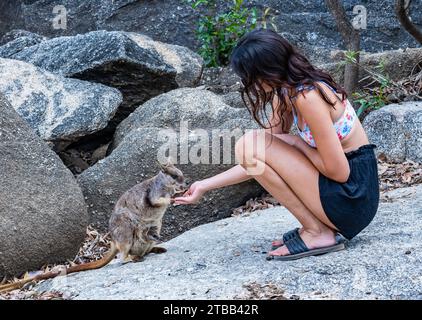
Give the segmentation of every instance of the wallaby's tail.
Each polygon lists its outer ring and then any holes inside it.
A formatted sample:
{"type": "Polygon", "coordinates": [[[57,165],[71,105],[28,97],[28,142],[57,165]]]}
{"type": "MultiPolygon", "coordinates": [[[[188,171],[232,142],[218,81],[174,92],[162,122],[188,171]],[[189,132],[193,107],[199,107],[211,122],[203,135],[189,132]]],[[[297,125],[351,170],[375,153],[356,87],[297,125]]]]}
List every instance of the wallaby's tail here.
{"type": "Polygon", "coordinates": [[[87,263],[70,267],[66,269],[66,273],[68,274],[83,271],[98,269],[106,265],[113,260],[116,255],[118,251],[113,241],[110,249],[103,258],[97,261],[87,263]]]}
{"type": "MultiPolygon", "coordinates": [[[[118,252],[118,251],[113,241],[110,249],[103,258],[97,261],[91,262],[84,264],[68,267],[64,273],[64,274],[68,274],[83,271],[98,269],[106,265],[111,261],[112,261],[118,252]]],[[[26,284],[30,282],[34,282],[47,279],[53,278],[61,274],[61,271],[52,271],[45,273],[41,274],[28,279],[21,280],[16,282],[0,286],[0,293],[4,293],[21,288],[26,284]]]]}

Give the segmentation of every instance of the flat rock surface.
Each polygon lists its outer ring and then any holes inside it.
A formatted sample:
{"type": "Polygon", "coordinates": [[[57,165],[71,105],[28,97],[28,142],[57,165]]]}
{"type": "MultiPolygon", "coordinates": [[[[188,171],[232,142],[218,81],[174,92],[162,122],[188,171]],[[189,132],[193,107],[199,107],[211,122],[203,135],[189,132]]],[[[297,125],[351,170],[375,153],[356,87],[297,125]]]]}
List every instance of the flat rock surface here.
{"type": "Polygon", "coordinates": [[[101,269],[60,278],[40,284],[37,290],[56,290],[65,293],[65,297],[76,299],[219,299],[248,297],[249,293],[245,286],[252,283],[271,284],[279,288],[286,298],[315,299],[422,299],[422,255],[421,250],[422,185],[394,190],[385,195],[388,201],[380,202],[378,214],[371,224],[359,235],[348,243],[348,250],[317,257],[310,257],[290,262],[266,261],[265,256],[271,241],[298,224],[283,206],[256,212],[249,215],[229,218],[197,227],[163,244],[169,251],[163,255],[148,255],[143,262],[121,265],[114,263],[101,269]]]}

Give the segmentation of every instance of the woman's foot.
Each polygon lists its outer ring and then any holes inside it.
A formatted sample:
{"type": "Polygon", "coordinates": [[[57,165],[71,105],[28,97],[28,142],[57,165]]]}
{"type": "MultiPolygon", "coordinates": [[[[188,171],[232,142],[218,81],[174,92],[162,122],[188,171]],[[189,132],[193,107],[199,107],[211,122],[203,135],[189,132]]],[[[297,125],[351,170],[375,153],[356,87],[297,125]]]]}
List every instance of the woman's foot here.
{"type": "MultiPolygon", "coordinates": [[[[311,250],[317,248],[332,246],[336,243],[335,232],[328,228],[320,232],[317,232],[309,230],[304,230],[302,227],[299,233],[301,238],[307,247],[311,250]]],[[[269,255],[280,256],[289,255],[290,253],[288,249],[285,245],[281,245],[280,247],[275,250],[269,252],[269,255]]],[[[280,243],[280,241],[277,242],[280,243]]]]}
{"type": "MultiPolygon", "coordinates": [[[[284,245],[283,240],[274,240],[271,245],[274,247],[279,247],[283,245],[283,243],[284,245]]],[[[304,229],[303,228],[302,226],[299,230],[298,229],[300,235],[301,235],[304,229]]]]}

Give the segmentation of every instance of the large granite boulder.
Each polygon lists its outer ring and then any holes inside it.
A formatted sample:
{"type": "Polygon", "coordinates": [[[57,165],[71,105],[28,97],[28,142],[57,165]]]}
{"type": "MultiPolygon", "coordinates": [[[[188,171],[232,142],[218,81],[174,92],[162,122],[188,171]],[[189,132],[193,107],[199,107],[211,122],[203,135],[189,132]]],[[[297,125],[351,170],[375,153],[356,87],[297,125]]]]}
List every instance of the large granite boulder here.
{"type": "Polygon", "coordinates": [[[47,40],[47,38],[43,36],[23,30],[12,30],[3,36],[0,42],[1,46],[0,47],[0,57],[8,58],[26,48],[37,44],[43,41],[47,40]]]}
{"type": "Polygon", "coordinates": [[[79,138],[100,130],[106,127],[109,121],[114,115],[122,101],[122,96],[119,90],[99,84],[74,79],[70,79],[50,73],[28,63],[16,60],[0,58],[0,90],[11,103],[20,116],[24,118],[35,131],[43,140],[53,142],[57,144],[64,144],[74,141],[79,138]]]}
{"type": "MultiPolygon", "coordinates": [[[[249,119],[251,118],[248,112],[245,108],[235,108],[227,104],[223,97],[219,96],[208,90],[200,88],[183,88],[174,90],[158,96],[148,101],[140,106],[123,121],[118,127],[114,136],[113,145],[116,147],[125,136],[131,131],[135,129],[148,127],[169,128],[175,128],[179,127],[181,122],[189,122],[189,127],[195,129],[211,129],[220,127],[225,122],[232,119],[249,119]]],[[[257,127],[252,121],[248,121],[251,128],[257,127]]]]}
{"type": "Polygon", "coordinates": [[[378,156],[393,162],[401,162],[407,159],[418,162],[422,162],[422,102],[406,102],[399,104],[392,104],[382,107],[381,109],[370,112],[365,118],[362,124],[367,134],[370,141],[379,147],[375,150],[378,156]]]}
{"type": "Polygon", "coordinates": [[[57,155],[36,135],[25,121],[14,111],[12,106],[0,94],[0,169],[1,173],[0,184],[0,278],[12,275],[18,275],[28,270],[35,270],[48,263],[64,262],[68,259],[73,259],[77,253],[85,235],[88,217],[83,195],[72,174],[63,164],[57,155]]]}
{"type": "Polygon", "coordinates": [[[83,35],[56,38],[48,40],[27,48],[9,57],[28,62],[48,71],[68,77],[101,83],[122,90],[124,101],[118,113],[118,120],[122,120],[140,104],[157,95],[179,87],[192,86],[198,82],[202,72],[202,58],[188,49],[175,45],[170,45],[154,41],[150,38],[141,34],[121,32],[94,31],[83,35]]]}
{"type": "MultiPolygon", "coordinates": [[[[132,31],[139,32],[152,37],[156,40],[185,46],[195,50],[201,45],[196,36],[197,22],[201,14],[191,8],[188,1],[172,0],[141,1],[135,0],[125,0],[113,1],[93,0],[89,1],[79,0],[16,0],[12,3],[6,2],[0,6],[0,30],[0,34],[11,29],[22,28],[48,36],[53,37],[65,35],[74,35],[100,29],[132,31]],[[60,5],[67,10],[67,26],[63,28],[54,28],[51,21],[58,15],[53,13],[53,8],[60,5]]],[[[335,22],[322,0],[313,0],[251,0],[245,1],[248,7],[256,6],[262,9],[269,7],[274,17],[273,21],[279,30],[295,43],[304,47],[309,55],[317,56],[319,61],[325,57],[317,51],[321,49],[344,47],[340,34],[336,30],[335,22]],[[304,21],[313,28],[303,29],[304,21]]],[[[357,5],[361,5],[360,9],[366,10],[366,19],[367,25],[361,30],[362,44],[362,49],[371,52],[408,47],[416,47],[420,45],[400,26],[394,11],[394,1],[389,1],[382,5],[375,1],[357,2],[353,0],[343,1],[348,16],[352,21],[357,15],[352,9],[357,5]]],[[[412,20],[418,27],[422,27],[422,2],[412,0],[410,8],[412,20]]],[[[233,1],[216,1],[218,8],[223,9],[231,5],[233,1]]]]}
{"type": "MultiPolygon", "coordinates": [[[[91,215],[91,221],[102,229],[106,229],[109,216],[117,199],[125,191],[137,183],[156,174],[158,169],[157,161],[163,162],[167,156],[171,156],[173,160],[191,182],[222,172],[235,164],[234,143],[245,131],[256,127],[246,110],[231,107],[225,104],[222,98],[206,90],[187,88],[181,88],[161,95],[150,100],[139,108],[121,124],[117,131],[111,154],[78,176],[78,181],[88,202],[91,215]]],[[[260,194],[263,190],[252,180],[242,184],[210,192],[202,203],[196,206],[181,206],[173,207],[166,213],[162,236],[169,238],[197,225],[229,216],[232,209],[240,205],[250,198],[260,194]]]]}
{"type": "Polygon", "coordinates": [[[61,292],[66,298],[79,300],[104,299],[175,299],[179,300],[200,299],[210,300],[229,299],[294,299],[331,300],[335,299],[372,300],[422,299],[421,284],[422,269],[420,244],[422,240],[422,185],[388,191],[390,202],[380,202],[378,212],[371,224],[360,234],[348,243],[346,250],[315,257],[308,257],[295,261],[267,261],[265,258],[273,239],[279,239],[282,233],[298,226],[297,221],[285,207],[278,207],[256,212],[246,216],[234,217],[200,226],[162,244],[168,251],[164,254],[150,254],[141,263],[112,264],[99,270],[85,272],[45,282],[37,286],[36,291],[61,292]]]}

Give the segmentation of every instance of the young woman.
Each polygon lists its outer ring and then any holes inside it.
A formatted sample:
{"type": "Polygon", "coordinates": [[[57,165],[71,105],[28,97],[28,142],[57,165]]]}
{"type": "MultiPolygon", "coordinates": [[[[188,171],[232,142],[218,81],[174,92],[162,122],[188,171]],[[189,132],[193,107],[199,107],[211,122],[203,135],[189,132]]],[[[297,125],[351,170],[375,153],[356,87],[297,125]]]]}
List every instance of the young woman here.
{"type": "Polygon", "coordinates": [[[290,260],[344,249],[344,238],[351,240],[370,223],[377,211],[379,199],[379,183],[376,157],[373,149],[378,146],[369,143],[367,136],[345,92],[329,74],[317,69],[283,37],[271,30],[259,29],[246,34],[238,43],[231,56],[231,66],[243,83],[242,99],[254,118],[264,129],[247,132],[236,144],[236,157],[240,164],[218,175],[193,183],[183,196],[174,199],[176,204],[196,204],[207,191],[242,182],[252,178],[257,181],[295,216],[302,226],[284,234],[280,240],[274,240],[268,259],[290,260]],[[293,121],[298,129],[299,136],[289,134],[293,121]],[[259,137],[265,138],[265,147],[258,152],[259,137]],[[264,170],[252,170],[259,167],[264,170]]]}

